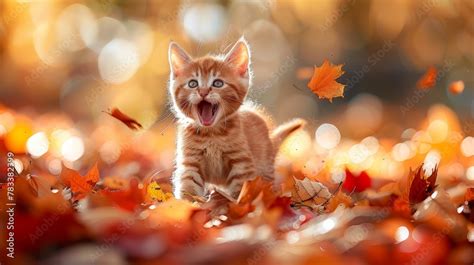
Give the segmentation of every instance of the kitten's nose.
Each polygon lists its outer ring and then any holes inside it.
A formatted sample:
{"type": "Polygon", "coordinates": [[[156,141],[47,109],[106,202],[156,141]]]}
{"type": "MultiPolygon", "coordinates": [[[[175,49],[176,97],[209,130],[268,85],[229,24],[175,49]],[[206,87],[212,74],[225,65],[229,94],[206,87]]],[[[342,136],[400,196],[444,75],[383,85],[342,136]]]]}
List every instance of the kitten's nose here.
{"type": "Polygon", "coordinates": [[[209,93],[209,89],[199,89],[198,91],[200,96],[203,98],[205,98],[209,93]]]}

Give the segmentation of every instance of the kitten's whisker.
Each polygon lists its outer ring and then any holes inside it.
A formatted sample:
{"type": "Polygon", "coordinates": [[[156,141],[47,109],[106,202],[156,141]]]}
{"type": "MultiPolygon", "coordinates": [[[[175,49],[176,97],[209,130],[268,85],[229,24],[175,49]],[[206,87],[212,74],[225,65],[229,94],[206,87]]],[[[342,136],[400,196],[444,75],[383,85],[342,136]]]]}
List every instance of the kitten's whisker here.
{"type": "Polygon", "coordinates": [[[176,119],[178,118],[174,117],[169,124],[164,127],[160,132],[160,133],[162,136],[164,132],[171,124],[175,124],[173,123],[178,120],[176,119]]]}
{"type": "Polygon", "coordinates": [[[156,121],[155,123],[157,123],[161,122],[170,117],[170,116],[174,113],[170,112],[163,117],[156,121]]]}

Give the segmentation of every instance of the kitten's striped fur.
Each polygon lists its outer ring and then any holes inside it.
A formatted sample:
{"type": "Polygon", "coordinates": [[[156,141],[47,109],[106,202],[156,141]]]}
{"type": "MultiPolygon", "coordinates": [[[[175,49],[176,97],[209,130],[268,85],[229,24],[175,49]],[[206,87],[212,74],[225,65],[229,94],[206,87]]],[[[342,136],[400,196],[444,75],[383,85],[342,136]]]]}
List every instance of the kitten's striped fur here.
{"type": "Polygon", "coordinates": [[[173,108],[179,120],[177,139],[176,169],[173,177],[174,193],[177,198],[184,198],[192,200],[193,196],[204,196],[208,195],[213,186],[217,186],[227,191],[232,197],[237,197],[244,181],[259,176],[273,180],[274,170],[274,159],[279,146],[283,139],[291,133],[304,125],[304,121],[298,119],[283,125],[270,132],[268,118],[258,108],[243,104],[251,83],[250,58],[250,52],[246,42],[243,38],[238,41],[226,56],[209,56],[193,59],[181,48],[175,43],[170,43],[169,56],[171,71],[169,89],[173,103],[173,108]]]}

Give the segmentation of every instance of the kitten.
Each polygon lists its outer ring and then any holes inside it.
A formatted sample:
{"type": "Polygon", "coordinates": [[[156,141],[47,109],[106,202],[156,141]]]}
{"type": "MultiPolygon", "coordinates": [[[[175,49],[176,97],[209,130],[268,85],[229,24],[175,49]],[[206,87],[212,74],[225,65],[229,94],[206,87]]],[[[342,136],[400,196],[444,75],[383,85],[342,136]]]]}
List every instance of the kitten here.
{"type": "Polygon", "coordinates": [[[305,121],[297,119],[281,126],[270,132],[266,117],[256,107],[242,106],[251,84],[250,51],[246,42],[242,37],[225,56],[206,56],[201,58],[193,59],[177,44],[172,42],[169,47],[169,59],[171,72],[169,86],[174,111],[178,119],[176,167],[173,178],[174,193],[175,197],[191,200],[196,196],[201,197],[207,196],[213,187],[219,187],[236,199],[244,182],[257,176],[261,176],[268,179],[273,179],[274,171],[274,159],[280,143],[292,132],[304,126],[305,121]]]}

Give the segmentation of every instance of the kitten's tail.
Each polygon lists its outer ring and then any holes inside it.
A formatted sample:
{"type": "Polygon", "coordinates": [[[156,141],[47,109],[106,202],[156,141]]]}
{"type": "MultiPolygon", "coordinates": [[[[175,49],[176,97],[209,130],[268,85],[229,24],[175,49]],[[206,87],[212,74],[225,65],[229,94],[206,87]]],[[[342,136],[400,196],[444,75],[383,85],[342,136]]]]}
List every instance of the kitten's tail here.
{"type": "Polygon", "coordinates": [[[302,119],[298,118],[297,118],[283,124],[274,129],[271,133],[270,138],[273,144],[273,146],[275,150],[275,152],[277,152],[281,144],[284,140],[287,137],[292,133],[297,130],[304,127],[306,125],[306,121],[302,119]]]}

